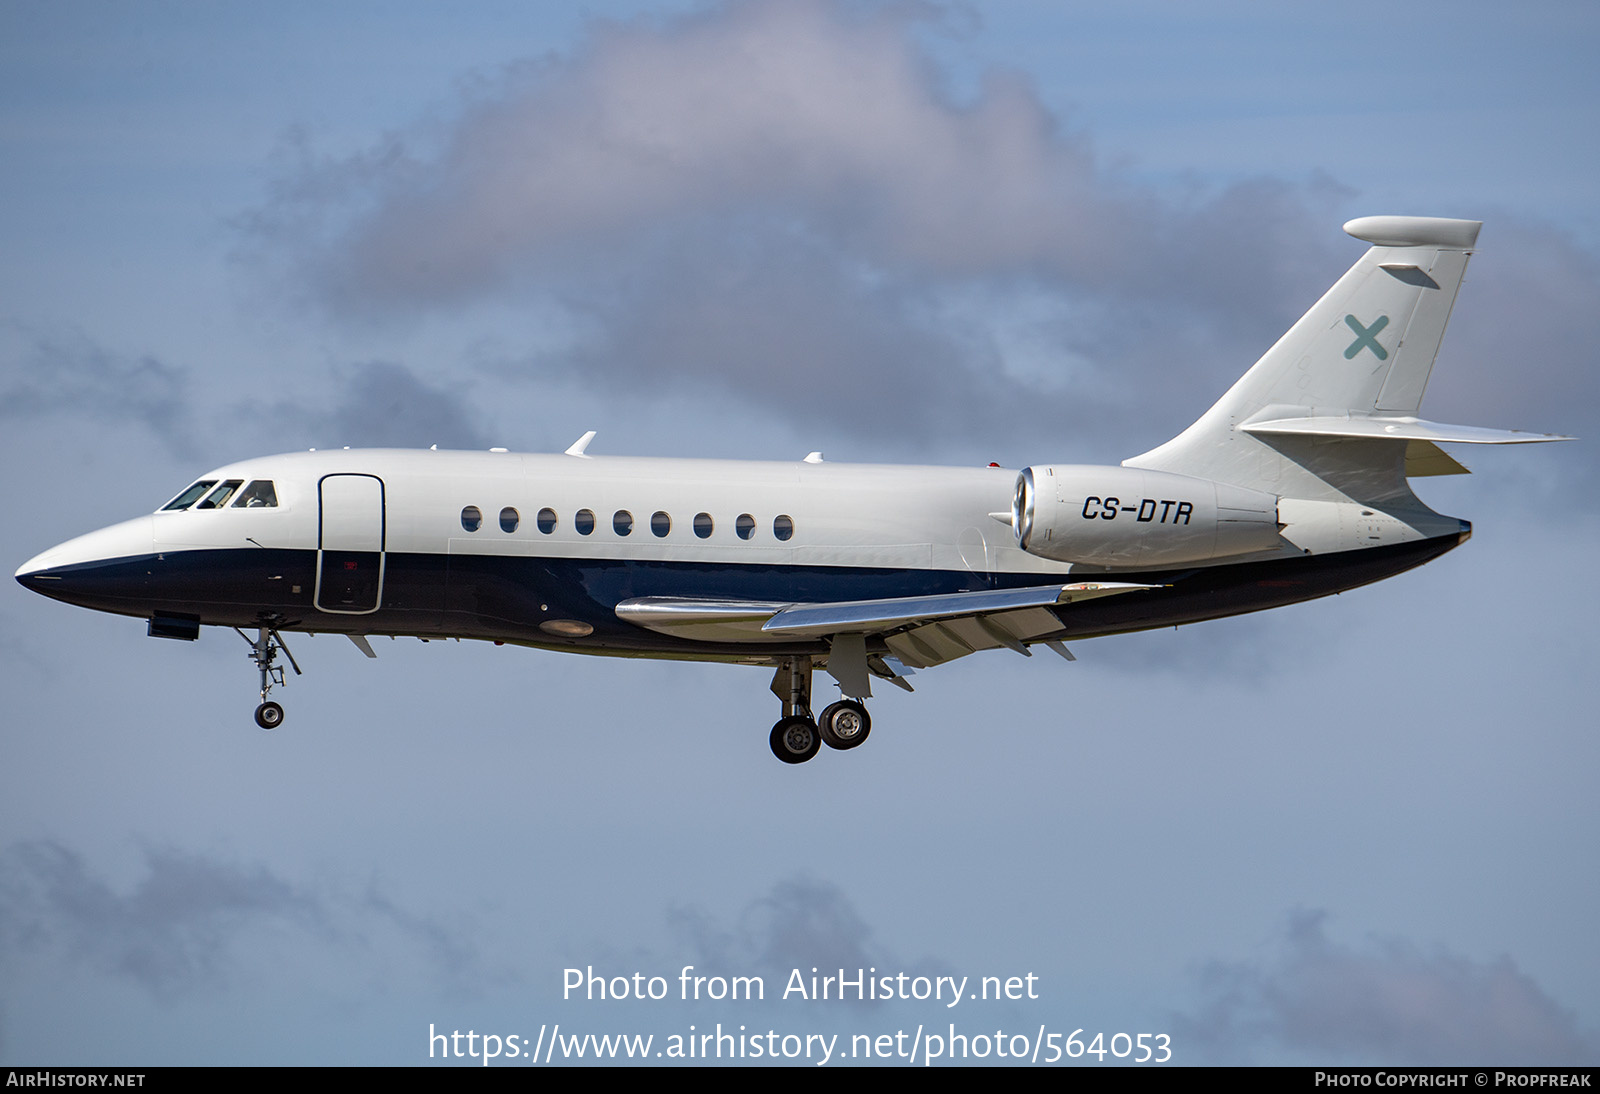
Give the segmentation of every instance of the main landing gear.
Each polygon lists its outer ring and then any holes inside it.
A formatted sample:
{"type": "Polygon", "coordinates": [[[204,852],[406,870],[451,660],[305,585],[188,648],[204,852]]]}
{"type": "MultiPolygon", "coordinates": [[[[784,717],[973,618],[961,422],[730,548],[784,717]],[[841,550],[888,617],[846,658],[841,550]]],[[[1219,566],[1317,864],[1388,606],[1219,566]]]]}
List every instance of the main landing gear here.
{"type": "Polygon", "coordinates": [[[251,647],[250,658],[259,670],[261,686],[260,693],[262,701],[255,711],[255,723],[264,730],[275,730],[284,720],[284,710],[279,703],[266,699],[273,686],[282,686],[285,682],[283,666],[275,664],[276,654],[281,650],[298,676],[302,672],[274,625],[278,620],[263,620],[257,630],[257,637],[252,640],[242,629],[234,628],[251,647]]]}
{"type": "Polygon", "coordinates": [[[853,699],[843,699],[825,708],[818,723],[821,736],[830,747],[841,750],[847,750],[858,746],[866,740],[870,732],[871,719],[863,704],[853,699]]]}
{"type": "Polygon", "coordinates": [[[770,747],[778,759],[789,764],[803,763],[816,755],[823,743],[837,750],[851,749],[863,743],[870,733],[871,720],[863,704],[853,699],[844,699],[825,708],[820,719],[813,719],[810,709],[812,667],[810,657],[791,657],[781,660],[774,677],[772,690],[783,702],[783,717],[774,725],[769,738],[770,747]]]}

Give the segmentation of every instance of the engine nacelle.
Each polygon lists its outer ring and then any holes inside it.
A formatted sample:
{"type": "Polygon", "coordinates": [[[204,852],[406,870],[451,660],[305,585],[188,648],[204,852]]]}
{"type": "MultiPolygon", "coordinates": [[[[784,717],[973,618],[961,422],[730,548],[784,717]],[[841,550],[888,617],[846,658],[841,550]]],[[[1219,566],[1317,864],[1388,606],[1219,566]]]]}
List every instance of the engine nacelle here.
{"type": "Polygon", "coordinates": [[[1122,568],[1193,563],[1275,549],[1280,546],[1276,496],[1255,490],[1172,473],[1134,468],[1070,465],[1029,467],[1019,474],[1013,506],[1013,526],[1020,549],[1053,560],[1122,568]]]}

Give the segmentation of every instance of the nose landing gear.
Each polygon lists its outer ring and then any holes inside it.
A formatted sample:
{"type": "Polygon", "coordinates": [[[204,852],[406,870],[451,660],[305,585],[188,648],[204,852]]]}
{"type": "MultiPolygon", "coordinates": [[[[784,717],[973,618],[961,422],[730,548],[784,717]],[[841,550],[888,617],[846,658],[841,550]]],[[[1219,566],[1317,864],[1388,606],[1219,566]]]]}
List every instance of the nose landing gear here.
{"type": "Polygon", "coordinates": [[[279,703],[266,699],[273,686],[283,686],[285,682],[283,667],[274,663],[279,649],[287,658],[296,675],[300,675],[301,671],[287,646],[274,626],[275,621],[263,620],[257,631],[257,637],[253,640],[238,628],[234,628],[251,648],[249,656],[260,672],[260,694],[262,702],[256,709],[254,717],[257,725],[264,730],[275,730],[284,720],[284,710],[279,703]]]}

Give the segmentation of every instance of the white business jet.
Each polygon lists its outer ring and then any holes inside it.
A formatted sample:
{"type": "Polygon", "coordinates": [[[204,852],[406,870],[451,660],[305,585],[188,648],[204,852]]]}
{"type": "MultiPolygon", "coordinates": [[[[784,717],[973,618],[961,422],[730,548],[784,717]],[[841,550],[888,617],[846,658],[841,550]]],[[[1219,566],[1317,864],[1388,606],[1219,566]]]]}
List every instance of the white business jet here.
{"type": "Polygon", "coordinates": [[[770,667],[783,715],[769,734],[772,752],[789,764],[866,741],[873,680],[909,689],[911,672],[994,647],[1026,655],[1039,644],[1071,660],[1067,640],[1190,623],[1308,600],[1388,577],[1431,560],[1468,539],[1470,524],[1431,511],[1411,492],[1408,477],[1466,472],[1440,444],[1508,444],[1566,437],[1429,423],[1416,415],[1481,222],[1388,216],[1354,219],[1344,229],[1372,247],[1207,413],[1173,440],[1117,466],[1035,465],[1022,470],[827,464],[817,452],[796,463],[615,458],[588,455],[589,433],[560,455],[420,450],[313,451],[244,461],[205,474],[154,513],[76,538],[28,560],[15,575],[25,587],[72,604],[147,619],[150,636],[195,640],[202,625],[232,626],[247,640],[261,680],[257,724],[274,729],[284,713],[267,694],[284,680],[280,650],[298,674],[285,631],[345,633],[369,657],[371,635],[466,638],[591,654],[729,662],[770,667]],[[820,666],[837,682],[842,698],[812,715],[812,674],[820,666]]]}

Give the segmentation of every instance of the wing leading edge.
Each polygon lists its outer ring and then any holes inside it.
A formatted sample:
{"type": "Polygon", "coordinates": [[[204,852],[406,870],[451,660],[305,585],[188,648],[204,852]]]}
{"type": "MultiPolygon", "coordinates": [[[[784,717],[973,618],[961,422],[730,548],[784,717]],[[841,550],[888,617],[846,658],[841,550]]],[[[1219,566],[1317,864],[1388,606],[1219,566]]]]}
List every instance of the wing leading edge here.
{"type": "Polygon", "coordinates": [[[664,634],[695,640],[773,643],[797,639],[880,638],[901,664],[922,669],[981,650],[1005,647],[1027,655],[1027,645],[1061,629],[1060,619],[1050,610],[1081,600],[1157,588],[1146,584],[1099,581],[999,590],[985,590],[913,597],[806,604],[658,597],[636,598],[619,603],[614,612],[622,620],[664,634]]]}

